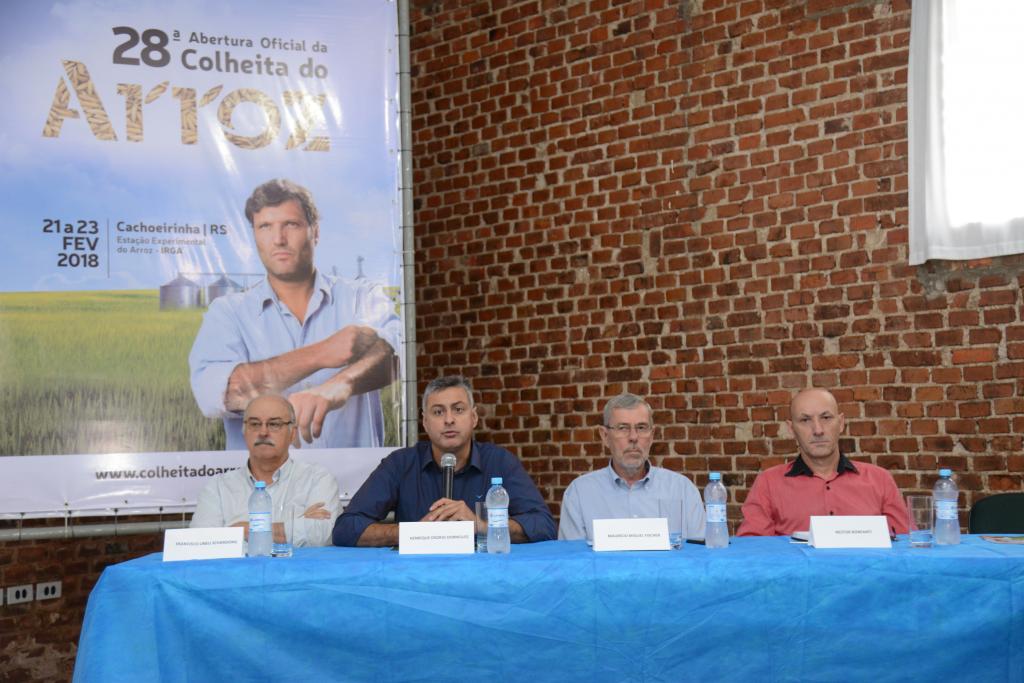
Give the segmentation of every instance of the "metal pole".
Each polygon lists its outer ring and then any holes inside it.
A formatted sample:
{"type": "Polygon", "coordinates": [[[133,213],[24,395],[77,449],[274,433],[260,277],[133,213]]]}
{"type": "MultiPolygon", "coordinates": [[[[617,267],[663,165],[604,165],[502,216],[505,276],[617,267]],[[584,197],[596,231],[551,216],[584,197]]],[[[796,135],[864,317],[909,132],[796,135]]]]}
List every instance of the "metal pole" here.
{"type": "Polygon", "coordinates": [[[413,222],[413,188],[411,116],[410,24],[408,0],[398,0],[399,100],[400,147],[399,154],[401,174],[400,187],[402,210],[403,259],[403,305],[405,328],[405,371],[403,376],[404,392],[403,428],[404,444],[411,447],[417,439],[418,431],[417,409],[416,324],[414,255],[415,245],[413,222]]]}
{"type": "Polygon", "coordinates": [[[186,528],[190,522],[183,519],[156,522],[117,523],[39,527],[0,529],[0,542],[61,539],[93,537],[105,537],[161,533],[168,529],[186,528]]]}

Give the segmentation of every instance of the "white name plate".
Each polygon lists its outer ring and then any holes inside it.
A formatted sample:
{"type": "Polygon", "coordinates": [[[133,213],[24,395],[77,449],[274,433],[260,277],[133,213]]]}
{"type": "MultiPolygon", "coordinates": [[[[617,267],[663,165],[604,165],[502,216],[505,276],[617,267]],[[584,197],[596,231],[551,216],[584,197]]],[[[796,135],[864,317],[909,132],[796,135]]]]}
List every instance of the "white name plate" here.
{"type": "Polygon", "coordinates": [[[240,527],[208,528],[194,528],[170,529],[165,532],[163,555],[163,561],[201,560],[208,559],[241,558],[244,554],[243,546],[244,528],[240,527]]]}
{"type": "Polygon", "coordinates": [[[808,544],[817,548],[891,548],[887,518],[883,515],[876,516],[811,516],[808,544]]]}
{"type": "Polygon", "coordinates": [[[670,550],[667,518],[632,518],[630,519],[593,519],[593,550],[598,551],[647,550],[670,550]]]}
{"type": "Polygon", "coordinates": [[[451,521],[449,522],[403,522],[399,524],[399,554],[472,554],[474,550],[474,521],[451,521]]]}

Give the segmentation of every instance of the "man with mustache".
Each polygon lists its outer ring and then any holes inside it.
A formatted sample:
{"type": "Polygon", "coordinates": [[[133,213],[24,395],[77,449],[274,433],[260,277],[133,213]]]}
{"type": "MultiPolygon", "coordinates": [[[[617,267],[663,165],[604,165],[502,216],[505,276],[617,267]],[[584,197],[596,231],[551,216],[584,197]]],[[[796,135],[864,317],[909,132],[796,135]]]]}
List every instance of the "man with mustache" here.
{"type": "Polygon", "coordinates": [[[334,526],[333,542],[340,546],[393,546],[399,544],[398,524],[385,522],[386,517],[393,511],[396,522],[425,521],[477,521],[473,503],[485,499],[492,477],[501,477],[503,486],[509,494],[508,524],[511,541],[517,543],[551,540],[555,535],[554,521],[542,497],[516,456],[493,444],[474,441],[473,434],[479,420],[468,380],[460,376],[447,376],[430,381],[423,393],[422,421],[429,440],[393,452],[386,457],[356,493],[334,526]],[[441,458],[446,452],[456,456],[451,499],[443,496],[441,458]]]}
{"type": "Polygon", "coordinates": [[[220,474],[210,480],[198,496],[196,509],[189,526],[193,528],[243,526],[248,534],[248,501],[257,481],[264,481],[271,496],[275,523],[282,524],[286,515],[292,519],[292,546],[323,546],[329,543],[333,523],[340,510],[339,490],[335,477],[318,464],[295,461],[289,457],[289,447],[296,433],[294,409],[288,401],[277,395],[264,395],[253,400],[246,408],[243,419],[243,432],[249,451],[248,466],[220,474]]]}
{"type": "Polygon", "coordinates": [[[755,536],[790,535],[795,531],[808,531],[811,516],[836,515],[886,515],[891,533],[908,533],[908,513],[892,475],[885,469],[870,463],[852,461],[839,451],[839,438],[845,426],[844,415],[839,411],[835,397],[828,390],[812,388],[798,392],[792,399],[787,424],[797,443],[799,453],[794,461],[769,468],[758,475],[742,507],[743,520],[737,535],[755,536]]]}
{"type": "Polygon", "coordinates": [[[348,282],[323,274],[314,265],[314,250],[319,240],[319,215],[309,190],[290,181],[275,179],[256,188],[245,204],[245,213],[252,226],[257,251],[267,273],[266,279],[247,291],[219,297],[210,304],[189,356],[192,391],[204,415],[224,418],[227,450],[244,448],[240,414],[250,400],[265,393],[285,394],[296,412],[295,448],[305,442],[316,448],[371,447],[383,445],[383,414],[378,390],[391,383],[397,372],[396,349],[402,334],[391,300],[380,289],[365,281],[348,282]]]}
{"type": "Polygon", "coordinates": [[[608,467],[579,476],[569,485],[563,497],[558,536],[559,540],[575,540],[592,537],[592,523],[594,519],[613,519],[660,516],[658,500],[681,500],[683,507],[684,536],[691,539],[703,539],[705,530],[705,513],[700,494],[696,487],[686,476],[650,464],[649,457],[655,434],[652,408],[640,397],[627,392],[610,399],[603,409],[603,424],[598,427],[603,443],[611,455],[608,467]]]}

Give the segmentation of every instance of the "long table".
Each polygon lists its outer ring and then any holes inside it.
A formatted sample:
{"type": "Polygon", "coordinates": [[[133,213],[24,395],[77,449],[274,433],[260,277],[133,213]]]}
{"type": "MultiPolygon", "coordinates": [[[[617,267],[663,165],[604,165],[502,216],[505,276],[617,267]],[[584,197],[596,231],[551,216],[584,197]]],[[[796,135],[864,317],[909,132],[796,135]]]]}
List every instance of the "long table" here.
{"type": "Polygon", "coordinates": [[[902,537],[891,550],[819,550],[777,538],[739,538],[724,550],[686,544],[680,551],[595,553],[581,541],[516,545],[509,556],[402,556],[389,549],[300,548],[292,559],[262,558],[162,563],[159,553],[107,568],[90,596],[74,676],[74,681],[530,681],[662,681],[715,680],[832,681],[949,680],[1024,681],[1024,546],[997,545],[967,535],[960,546],[910,550],[902,537]]]}

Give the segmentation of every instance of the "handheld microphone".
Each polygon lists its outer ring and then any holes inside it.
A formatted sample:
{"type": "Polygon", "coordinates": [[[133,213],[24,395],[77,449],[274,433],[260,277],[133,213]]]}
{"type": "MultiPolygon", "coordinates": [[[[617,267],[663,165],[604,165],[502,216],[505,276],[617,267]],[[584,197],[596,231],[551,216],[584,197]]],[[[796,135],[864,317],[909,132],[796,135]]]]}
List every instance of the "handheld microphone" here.
{"type": "Polygon", "coordinates": [[[453,484],[454,470],[457,460],[455,455],[450,453],[445,453],[441,459],[441,464],[443,479],[443,497],[451,500],[453,493],[453,484]]]}

